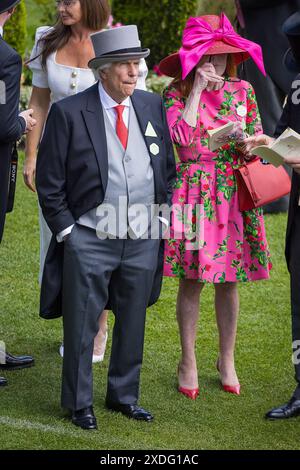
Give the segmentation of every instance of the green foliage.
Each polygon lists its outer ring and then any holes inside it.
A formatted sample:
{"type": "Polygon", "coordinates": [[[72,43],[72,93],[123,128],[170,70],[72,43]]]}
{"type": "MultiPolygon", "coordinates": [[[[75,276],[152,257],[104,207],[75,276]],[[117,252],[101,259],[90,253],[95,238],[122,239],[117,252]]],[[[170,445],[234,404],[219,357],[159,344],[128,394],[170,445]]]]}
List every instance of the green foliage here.
{"type": "Polygon", "coordinates": [[[57,11],[56,7],[55,0],[34,0],[42,15],[41,18],[41,25],[52,25],[55,23],[57,16],[57,11]]]}
{"type": "Polygon", "coordinates": [[[4,38],[9,44],[17,50],[23,58],[25,53],[26,47],[27,33],[26,26],[26,8],[24,0],[22,0],[16,8],[16,10],[9,20],[5,25],[4,38]]]}
{"type": "Polygon", "coordinates": [[[168,77],[164,76],[158,76],[157,74],[150,71],[146,81],[147,90],[150,91],[157,93],[162,95],[162,94],[164,90],[169,84],[172,79],[168,77]]]}
{"type": "Polygon", "coordinates": [[[197,0],[127,0],[125,3],[124,0],[114,0],[112,8],[113,15],[115,20],[124,24],[137,24],[143,48],[144,47],[149,47],[151,51],[151,55],[147,61],[148,65],[152,67],[159,62],[162,58],[175,51],[180,47],[182,34],[186,21],[189,17],[195,15],[198,2],[197,0]]]}
{"type": "Polygon", "coordinates": [[[232,0],[213,0],[215,1],[207,0],[199,0],[199,4],[197,13],[200,17],[201,15],[214,14],[219,14],[223,12],[227,15],[230,20],[233,21],[235,17],[236,13],[235,6],[235,2],[232,0]]]}
{"type": "MultiPolygon", "coordinates": [[[[27,30],[28,34],[26,48],[26,53],[25,60],[28,59],[34,43],[36,30],[40,26],[49,25],[49,26],[55,23],[57,10],[56,7],[55,0],[25,0],[27,11],[27,30]]],[[[29,86],[32,82],[32,73],[29,67],[25,66],[23,70],[23,84],[29,86]]],[[[26,100],[24,99],[24,105],[26,100]]],[[[25,98],[27,95],[25,93],[25,98]]]]}
{"type": "MultiPolygon", "coordinates": [[[[20,101],[20,109],[23,110],[28,109],[29,107],[29,103],[31,95],[32,90],[31,86],[25,86],[26,84],[26,77],[24,77],[23,84],[22,88],[21,86],[20,101]]],[[[27,70],[27,68],[25,68],[24,71],[27,70]]]]}
{"type": "Polygon", "coordinates": [[[54,15],[56,11],[54,0],[49,0],[46,4],[38,3],[39,0],[25,0],[26,7],[27,11],[27,30],[28,34],[27,41],[27,57],[30,52],[34,43],[36,29],[40,26],[53,24],[49,21],[51,20],[50,16],[47,19],[47,14],[45,11],[46,8],[50,13],[50,8],[54,15]]]}

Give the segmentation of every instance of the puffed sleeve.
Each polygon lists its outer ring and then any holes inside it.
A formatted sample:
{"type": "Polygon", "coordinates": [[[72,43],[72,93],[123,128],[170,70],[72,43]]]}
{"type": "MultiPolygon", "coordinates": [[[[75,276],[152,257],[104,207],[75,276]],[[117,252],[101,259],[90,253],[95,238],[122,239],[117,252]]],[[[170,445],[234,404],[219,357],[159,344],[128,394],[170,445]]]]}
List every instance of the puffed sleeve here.
{"type": "Polygon", "coordinates": [[[139,73],[136,88],[142,90],[147,91],[146,84],[146,80],[148,73],[148,68],[145,59],[141,59],[140,61],[139,68],[139,73]]]}
{"type": "Polygon", "coordinates": [[[47,70],[42,66],[41,47],[41,43],[37,42],[48,32],[53,28],[47,26],[43,26],[38,28],[37,27],[35,38],[35,44],[32,50],[31,54],[30,59],[35,59],[28,64],[29,68],[33,71],[32,85],[41,88],[49,88],[48,81],[47,70]]]}
{"type": "Polygon", "coordinates": [[[251,84],[248,83],[247,94],[247,104],[246,127],[246,132],[251,136],[255,134],[258,135],[263,133],[262,125],[261,120],[260,114],[257,103],[255,92],[251,84]]]}
{"type": "Polygon", "coordinates": [[[174,144],[181,147],[186,147],[191,145],[196,138],[195,133],[198,127],[192,127],[184,120],[182,115],[185,108],[185,100],[181,96],[179,92],[176,88],[171,85],[164,90],[163,99],[166,110],[167,117],[171,138],[174,144]]]}

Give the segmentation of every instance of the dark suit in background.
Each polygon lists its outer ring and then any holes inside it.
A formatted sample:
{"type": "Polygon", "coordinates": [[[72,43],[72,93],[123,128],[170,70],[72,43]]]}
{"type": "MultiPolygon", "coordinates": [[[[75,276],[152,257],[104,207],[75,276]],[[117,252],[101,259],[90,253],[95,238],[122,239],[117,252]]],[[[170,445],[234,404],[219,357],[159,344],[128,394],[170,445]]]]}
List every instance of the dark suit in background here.
{"type": "Polygon", "coordinates": [[[8,192],[10,169],[11,157],[14,143],[21,137],[25,130],[26,124],[24,119],[19,116],[20,81],[22,69],[22,62],[21,58],[16,51],[7,44],[0,34],[0,79],[5,88],[5,104],[0,104],[0,243],[2,238],[4,228],[5,218],[7,208],[8,192]]]}
{"type": "MultiPolygon", "coordinates": [[[[22,69],[22,60],[15,50],[13,49],[5,42],[0,33],[0,74],[1,88],[0,111],[0,244],[2,239],[6,214],[7,210],[9,185],[12,152],[15,141],[19,139],[24,132],[26,127],[26,123],[24,118],[19,116],[20,81],[22,69]]],[[[4,359],[1,357],[0,369],[9,370],[25,368],[33,365],[34,361],[31,356],[13,356],[6,351],[4,359]]],[[[0,377],[0,387],[7,384],[6,379],[0,377]]],[[[16,4],[17,2],[12,1],[7,3],[16,4]]]]}
{"type": "MultiPolygon", "coordinates": [[[[286,259],[291,278],[291,302],[292,324],[292,335],[293,341],[300,341],[300,208],[299,204],[300,188],[300,174],[293,172],[288,220],[286,242],[286,259]]],[[[288,126],[300,134],[300,105],[292,103],[292,96],[295,90],[292,90],[288,96],[287,103],[285,107],[275,133],[277,138],[288,126]]],[[[300,364],[295,365],[295,377],[298,384],[294,396],[300,401],[300,364]]],[[[296,78],[300,81],[300,75],[296,78]]]]}
{"type": "MultiPolygon", "coordinates": [[[[262,46],[267,76],[263,77],[259,72],[253,61],[246,61],[239,71],[240,77],[250,82],[254,87],[261,115],[264,132],[270,136],[274,135],[277,124],[281,116],[286,97],[290,90],[295,74],[287,70],[282,63],[284,55],[289,46],[288,39],[282,30],[282,26],[285,20],[291,15],[300,9],[300,0],[290,0],[286,1],[278,0],[239,0],[242,14],[239,18],[239,33],[248,39],[254,41],[262,46]],[[241,24],[244,18],[244,25],[241,24]]],[[[286,211],[288,207],[288,196],[270,204],[265,208],[267,212],[273,212],[286,211]]]]}
{"type": "Polygon", "coordinates": [[[295,75],[284,67],[282,62],[285,52],[289,47],[289,43],[286,36],[282,31],[282,25],[289,16],[300,9],[300,0],[292,0],[288,1],[276,0],[240,0],[245,25],[245,29],[240,28],[242,35],[262,46],[266,70],[269,77],[266,78],[261,75],[252,61],[245,62],[244,69],[240,71],[246,80],[250,81],[255,90],[261,115],[264,132],[269,135],[273,135],[282,112],[285,99],[289,92],[295,75]]]}

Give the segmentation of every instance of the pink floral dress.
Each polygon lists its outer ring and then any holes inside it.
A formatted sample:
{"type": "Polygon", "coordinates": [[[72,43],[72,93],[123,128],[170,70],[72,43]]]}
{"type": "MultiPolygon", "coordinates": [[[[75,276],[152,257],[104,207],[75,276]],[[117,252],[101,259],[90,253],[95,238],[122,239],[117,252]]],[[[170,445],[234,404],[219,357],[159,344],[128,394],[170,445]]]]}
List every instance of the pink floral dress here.
{"type": "Polygon", "coordinates": [[[171,85],[165,90],[164,99],[170,132],[180,161],[177,165],[177,177],[174,184],[173,203],[177,208],[173,213],[173,222],[169,238],[166,242],[165,253],[164,275],[177,277],[181,279],[195,279],[201,282],[218,283],[244,281],[251,281],[268,278],[271,266],[268,247],[266,239],[262,208],[244,212],[239,212],[237,188],[234,170],[241,165],[242,160],[233,143],[228,144],[213,152],[208,149],[208,135],[207,130],[219,127],[230,121],[243,121],[245,131],[250,135],[262,132],[260,118],[253,88],[248,82],[226,79],[224,87],[218,91],[203,91],[198,109],[197,124],[195,128],[186,123],[182,116],[185,106],[185,100],[177,89],[171,85]],[[183,205],[188,205],[189,209],[184,212],[183,205]],[[196,236],[200,230],[202,236],[196,236]],[[183,227],[181,233],[178,227],[183,227]]]}

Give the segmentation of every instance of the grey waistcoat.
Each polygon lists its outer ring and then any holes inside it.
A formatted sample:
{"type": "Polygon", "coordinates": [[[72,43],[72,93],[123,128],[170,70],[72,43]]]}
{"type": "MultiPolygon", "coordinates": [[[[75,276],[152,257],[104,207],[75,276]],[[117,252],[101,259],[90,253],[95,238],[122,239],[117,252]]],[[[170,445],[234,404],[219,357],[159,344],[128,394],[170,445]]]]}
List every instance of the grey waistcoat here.
{"type": "Polygon", "coordinates": [[[150,156],[141,131],[139,125],[132,103],[130,109],[128,145],[125,151],[105,111],[103,109],[108,151],[108,183],[103,203],[97,208],[91,210],[79,218],[77,223],[97,230],[97,234],[101,238],[108,235],[112,238],[124,238],[128,234],[134,238],[139,238],[149,232],[149,228],[154,215],[153,205],[155,201],[154,179],[150,156]],[[137,211],[135,204],[143,204],[144,207],[137,211]]]}

